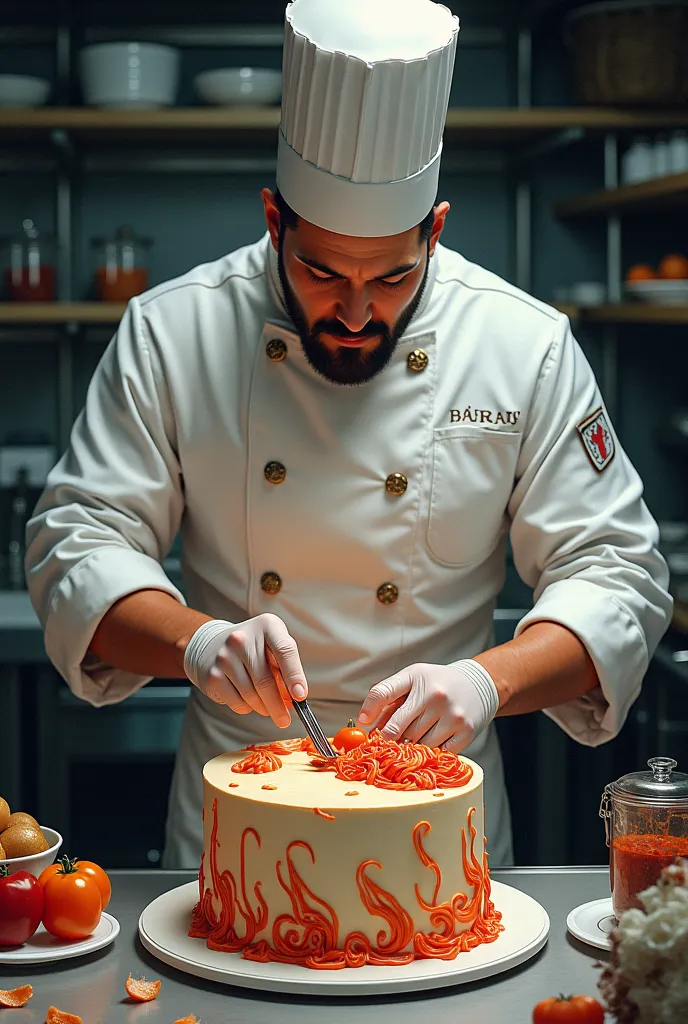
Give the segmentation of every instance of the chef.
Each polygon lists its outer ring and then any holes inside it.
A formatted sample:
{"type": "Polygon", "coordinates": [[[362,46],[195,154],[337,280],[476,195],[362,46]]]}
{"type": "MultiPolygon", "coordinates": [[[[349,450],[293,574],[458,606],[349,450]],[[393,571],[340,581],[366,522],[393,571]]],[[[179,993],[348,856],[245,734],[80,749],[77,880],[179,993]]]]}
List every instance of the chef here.
{"type": "Polygon", "coordinates": [[[494,865],[512,860],[509,814],[494,717],[543,710],[577,741],[594,746],[617,735],[671,614],[665,563],[656,551],[657,529],[643,502],[641,483],[615,435],[594,377],[563,315],[439,244],[449,205],[437,199],[441,146],[459,26],[448,9],[428,0],[296,0],[286,8],[282,116],[278,144],[277,191],[262,192],[268,231],[261,240],[133,299],[96,372],[66,453],[52,472],[28,530],[27,580],[51,660],[75,693],[97,707],[120,701],[155,677],[188,677],[192,685],[171,790],[164,864],[195,869],[201,852],[202,767],[215,754],[253,742],[303,734],[282,694],[308,698],[330,736],[351,717],[388,735],[464,751],[484,766],[488,846],[494,865]],[[510,642],[494,648],[492,610],[505,578],[505,546],[509,533],[517,570],[536,598],[510,642]],[[185,596],[167,579],[161,563],[181,530],[185,596]]]}

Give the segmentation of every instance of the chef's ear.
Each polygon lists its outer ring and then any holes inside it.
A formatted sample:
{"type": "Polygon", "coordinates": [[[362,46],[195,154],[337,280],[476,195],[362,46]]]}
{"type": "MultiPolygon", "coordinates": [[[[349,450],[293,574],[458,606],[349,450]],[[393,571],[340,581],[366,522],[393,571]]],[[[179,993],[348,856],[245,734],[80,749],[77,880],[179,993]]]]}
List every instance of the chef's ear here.
{"type": "Polygon", "coordinates": [[[435,249],[445,224],[446,218],[450,210],[450,204],[446,201],[444,201],[434,208],[434,220],[428,244],[430,258],[434,253],[435,249]]]}
{"type": "Polygon", "coordinates": [[[263,200],[266,220],[268,229],[273,247],[277,252],[279,247],[280,227],[280,212],[273,192],[267,188],[261,189],[261,196],[263,200]]]}

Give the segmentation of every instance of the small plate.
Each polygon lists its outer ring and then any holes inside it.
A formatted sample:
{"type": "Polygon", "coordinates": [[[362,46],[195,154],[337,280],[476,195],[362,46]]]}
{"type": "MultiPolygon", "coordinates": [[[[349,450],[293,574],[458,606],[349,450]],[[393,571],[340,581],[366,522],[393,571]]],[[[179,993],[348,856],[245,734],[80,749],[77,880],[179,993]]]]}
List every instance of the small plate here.
{"type": "Polygon", "coordinates": [[[607,950],[611,948],[609,934],[616,925],[611,897],[592,901],[579,906],[570,912],[567,918],[567,927],[570,933],[583,942],[594,947],[607,950]]]}
{"type": "Polygon", "coordinates": [[[16,965],[46,963],[86,955],[102,948],[113,942],[120,930],[118,920],[103,911],[99,924],[91,935],[85,939],[72,941],[55,938],[41,924],[35,934],[22,946],[9,949],[0,949],[0,965],[16,965]]]}
{"type": "Polygon", "coordinates": [[[645,281],[626,282],[626,288],[627,294],[634,298],[663,305],[673,305],[688,302],[688,279],[673,280],[669,279],[653,279],[645,281]]]}

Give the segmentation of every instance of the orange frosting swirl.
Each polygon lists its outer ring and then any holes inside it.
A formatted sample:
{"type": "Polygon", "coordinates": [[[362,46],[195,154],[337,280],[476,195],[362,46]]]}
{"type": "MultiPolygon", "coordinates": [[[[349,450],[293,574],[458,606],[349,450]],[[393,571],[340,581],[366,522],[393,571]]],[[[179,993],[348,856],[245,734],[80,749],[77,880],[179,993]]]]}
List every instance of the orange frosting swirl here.
{"type": "Polygon", "coordinates": [[[389,790],[427,790],[440,788],[458,788],[467,784],[471,780],[473,769],[455,754],[445,750],[414,743],[400,743],[384,739],[378,730],[373,730],[367,742],[334,758],[314,757],[312,763],[316,768],[335,772],[337,778],[352,782],[361,782],[389,790]]]}
{"type": "Polygon", "coordinates": [[[232,772],[247,774],[258,774],[276,771],[282,767],[282,761],[276,754],[266,748],[256,750],[232,766],[232,772]]]}

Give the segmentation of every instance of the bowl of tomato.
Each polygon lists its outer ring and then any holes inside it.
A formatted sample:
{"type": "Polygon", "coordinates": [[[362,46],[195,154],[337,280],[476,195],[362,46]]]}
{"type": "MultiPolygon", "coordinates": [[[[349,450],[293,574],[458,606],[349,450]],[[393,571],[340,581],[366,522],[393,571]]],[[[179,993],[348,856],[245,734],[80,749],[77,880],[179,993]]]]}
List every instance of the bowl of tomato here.
{"type": "Polygon", "coordinates": [[[63,836],[55,830],[44,826],[39,827],[48,845],[48,849],[36,853],[23,856],[17,856],[10,858],[0,859],[0,866],[6,866],[10,874],[20,871],[27,871],[37,877],[43,872],[45,868],[53,864],[57,857],[63,842],[63,836]]]}

